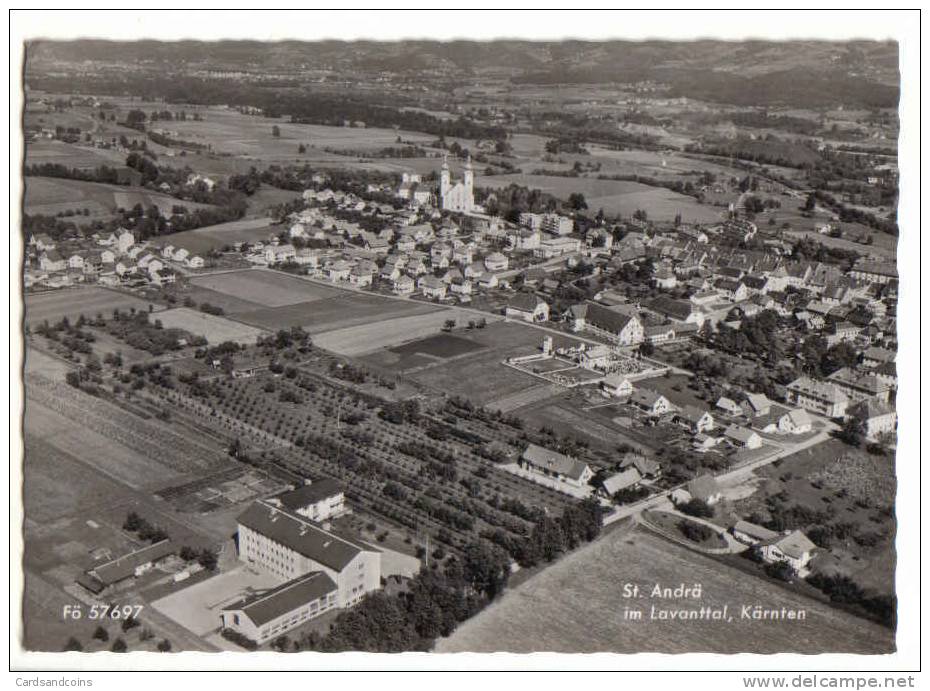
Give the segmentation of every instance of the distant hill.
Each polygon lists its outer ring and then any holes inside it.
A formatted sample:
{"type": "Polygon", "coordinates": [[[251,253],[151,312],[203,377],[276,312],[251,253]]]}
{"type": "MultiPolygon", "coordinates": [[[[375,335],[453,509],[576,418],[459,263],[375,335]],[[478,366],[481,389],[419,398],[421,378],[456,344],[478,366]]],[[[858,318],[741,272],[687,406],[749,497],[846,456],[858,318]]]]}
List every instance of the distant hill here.
{"type": "Polygon", "coordinates": [[[292,74],[313,68],[351,73],[417,73],[425,70],[454,71],[468,75],[495,72],[518,83],[539,84],[570,83],[598,84],[655,81],[669,86],[673,95],[741,105],[790,105],[815,107],[837,105],[893,107],[898,100],[898,45],[893,42],[857,41],[728,42],[707,40],[688,42],[659,41],[553,42],[503,41],[303,42],[220,41],[215,43],[187,41],[173,43],[154,41],[125,42],[84,40],[68,42],[37,41],[28,45],[27,64],[35,67],[47,62],[123,62],[182,72],[196,68],[285,71],[292,74]]]}

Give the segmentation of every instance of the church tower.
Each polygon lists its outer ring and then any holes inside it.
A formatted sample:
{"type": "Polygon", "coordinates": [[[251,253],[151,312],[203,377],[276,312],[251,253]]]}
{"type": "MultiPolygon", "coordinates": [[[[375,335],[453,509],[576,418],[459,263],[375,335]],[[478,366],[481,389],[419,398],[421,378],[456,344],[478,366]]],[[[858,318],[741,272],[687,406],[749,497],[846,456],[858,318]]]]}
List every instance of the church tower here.
{"type": "Polygon", "coordinates": [[[467,159],[464,171],[464,183],[466,191],[466,198],[472,200],[473,198],[474,170],[472,166],[470,154],[467,159]]]}
{"type": "Polygon", "coordinates": [[[441,170],[440,179],[440,195],[441,205],[445,208],[445,198],[451,186],[451,179],[449,165],[444,154],[441,170]]]}

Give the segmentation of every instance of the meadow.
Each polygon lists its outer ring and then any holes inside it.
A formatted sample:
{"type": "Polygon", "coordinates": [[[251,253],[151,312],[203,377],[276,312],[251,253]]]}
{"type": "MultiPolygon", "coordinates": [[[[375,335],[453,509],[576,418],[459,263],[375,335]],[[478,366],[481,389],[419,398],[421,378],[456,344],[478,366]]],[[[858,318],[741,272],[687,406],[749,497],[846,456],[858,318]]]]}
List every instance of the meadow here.
{"type": "Polygon", "coordinates": [[[130,209],[139,203],[144,207],[157,206],[163,215],[170,216],[175,206],[183,206],[191,210],[211,208],[207,205],[182,200],[141,187],[133,187],[67,179],[29,176],[25,178],[25,213],[32,215],[53,215],[70,210],[81,211],[86,207],[91,215],[70,217],[76,222],[89,221],[111,217],[120,209],[130,209]]]}
{"type": "Polygon", "coordinates": [[[25,320],[27,324],[35,325],[47,320],[52,323],[66,317],[73,320],[82,314],[86,317],[95,317],[98,313],[108,317],[114,309],[125,310],[133,307],[139,310],[148,310],[149,303],[135,296],[95,286],[89,286],[43,293],[31,293],[25,296],[25,320]]]}
{"type": "Polygon", "coordinates": [[[176,328],[206,338],[207,342],[214,345],[222,342],[231,341],[243,344],[254,344],[259,336],[263,335],[265,331],[225,318],[183,307],[166,310],[158,314],[157,318],[165,328],[176,328]]]}
{"type": "Polygon", "coordinates": [[[443,653],[463,652],[658,653],[834,653],[882,654],[895,650],[892,631],[738,570],[647,533],[618,527],[598,540],[571,553],[517,587],[458,628],[450,637],[440,639],[433,651],[443,653]],[[650,620],[650,608],[671,609],[727,606],[732,621],[691,620],[677,621],[650,620]],[[806,610],[805,620],[759,621],[741,619],[742,605],[806,610]],[[652,599],[643,595],[655,586],[675,587],[682,583],[702,585],[701,599],[652,599]],[[638,584],[642,593],[638,600],[624,598],[624,584],[638,584]],[[634,620],[624,618],[626,608],[642,610],[644,619],[634,620]]]}
{"type": "Polygon", "coordinates": [[[646,210],[649,219],[671,221],[680,213],[684,222],[700,223],[720,220],[720,211],[714,207],[702,205],[693,198],[659,187],[654,187],[635,182],[604,180],[595,178],[516,174],[488,177],[479,177],[476,184],[480,187],[500,188],[515,184],[549,193],[566,201],[571,193],[584,194],[589,209],[604,209],[605,213],[630,217],[639,209],[646,210]]]}

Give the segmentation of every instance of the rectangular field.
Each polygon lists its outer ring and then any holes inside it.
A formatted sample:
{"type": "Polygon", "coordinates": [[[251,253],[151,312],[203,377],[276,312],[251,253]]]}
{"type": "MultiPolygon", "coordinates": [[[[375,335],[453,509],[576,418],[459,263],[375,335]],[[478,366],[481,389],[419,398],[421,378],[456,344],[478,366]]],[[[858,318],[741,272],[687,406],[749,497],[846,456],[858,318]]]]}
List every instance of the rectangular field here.
{"type": "MultiPolygon", "coordinates": [[[[235,317],[246,323],[271,330],[300,325],[314,335],[354,327],[362,327],[361,332],[354,332],[346,337],[350,340],[356,336],[360,337],[367,327],[373,328],[375,335],[397,328],[393,321],[406,317],[436,313],[443,308],[425,303],[395,300],[371,294],[357,293],[315,286],[316,289],[337,291],[330,299],[318,299],[245,313],[235,313],[235,317]]],[[[351,345],[346,340],[333,337],[328,340],[339,353],[340,344],[351,345]]],[[[365,348],[370,350],[381,345],[388,345],[399,341],[381,343],[376,340],[365,348]]],[[[364,344],[352,346],[353,354],[360,352],[364,344]]],[[[322,347],[329,348],[322,340],[315,339],[322,347]]],[[[435,326],[438,332],[441,321],[435,326]]]]}
{"type": "Polygon", "coordinates": [[[39,324],[46,319],[52,323],[64,317],[74,320],[82,313],[87,317],[93,317],[100,313],[106,317],[110,315],[114,309],[126,310],[132,307],[141,310],[148,310],[148,303],[137,297],[109,289],[91,286],[38,293],[31,293],[25,296],[26,323],[32,325],[39,324]]]}
{"type": "Polygon", "coordinates": [[[225,294],[235,298],[268,307],[274,308],[304,303],[340,295],[344,293],[335,288],[330,288],[283,273],[259,269],[247,269],[245,270],[200,276],[191,279],[192,285],[225,294]]]}
{"type": "Polygon", "coordinates": [[[884,654],[895,650],[892,631],[748,574],[650,534],[619,527],[602,538],[577,550],[522,584],[458,628],[449,638],[439,639],[434,651],[444,653],[460,652],[661,653],[830,653],[884,654]],[[661,610],[728,607],[728,620],[650,620],[651,607],[661,610]],[[774,610],[784,607],[805,612],[805,620],[755,620],[742,618],[743,605],[774,610]],[[682,583],[702,585],[701,599],[655,599],[648,596],[654,586],[675,587],[682,583]],[[639,600],[624,598],[623,587],[628,583],[640,586],[639,600]],[[638,609],[644,618],[636,620],[624,618],[624,609],[638,609]]]}
{"type": "Polygon", "coordinates": [[[662,188],[629,181],[602,180],[593,178],[514,174],[479,179],[478,185],[495,188],[505,187],[513,183],[546,192],[564,200],[572,193],[579,192],[585,196],[589,209],[603,208],[605,212],[630,217],[638,208],[646,211],[650,219],[670,221],[680,212],[684,222],[711,222],[720,219],[720,210],[701,204],[694,198],[662,188]]]}
{"type": "Polygon", "coordinates": [[[157,319],[161,321],[164,327],[182,329],[192,334],[203,336],[211,345],[229,341],[246,344],[253,344],[264,331],[220,316],[212,315],[182,307],[169,309],[159,313],[157,319]]]}
{"type": "Polygon", "coordinates": [[[238,243],[266,242],[271,235],[276,235],[283,229],[272,225],[271,219],[267,217],[255,217],[218,224],[175,233],[170,236],[170,241],[174,246],[186,249],[190,252],[196,254],[204,254],[214,249],[219,250],[228,245],[234,245],[238,243]]]}

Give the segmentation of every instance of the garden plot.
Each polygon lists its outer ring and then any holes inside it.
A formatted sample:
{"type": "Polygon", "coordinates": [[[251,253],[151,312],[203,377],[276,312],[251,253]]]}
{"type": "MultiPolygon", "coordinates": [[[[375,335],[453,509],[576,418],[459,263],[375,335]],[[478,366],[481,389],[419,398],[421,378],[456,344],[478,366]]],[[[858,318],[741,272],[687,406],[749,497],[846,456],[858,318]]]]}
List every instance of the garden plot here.
{"type": "Polygon", "coordinates": [[[229,341],[246,344],[254,344],[259,336],[265,333],[263,330],[218,316],[205,313],[182,307],[170,309],[159,313],[157,317],[165,328],[175,328],[184,330],[192,334],[203,336],[211,345],[229,341]]]}

